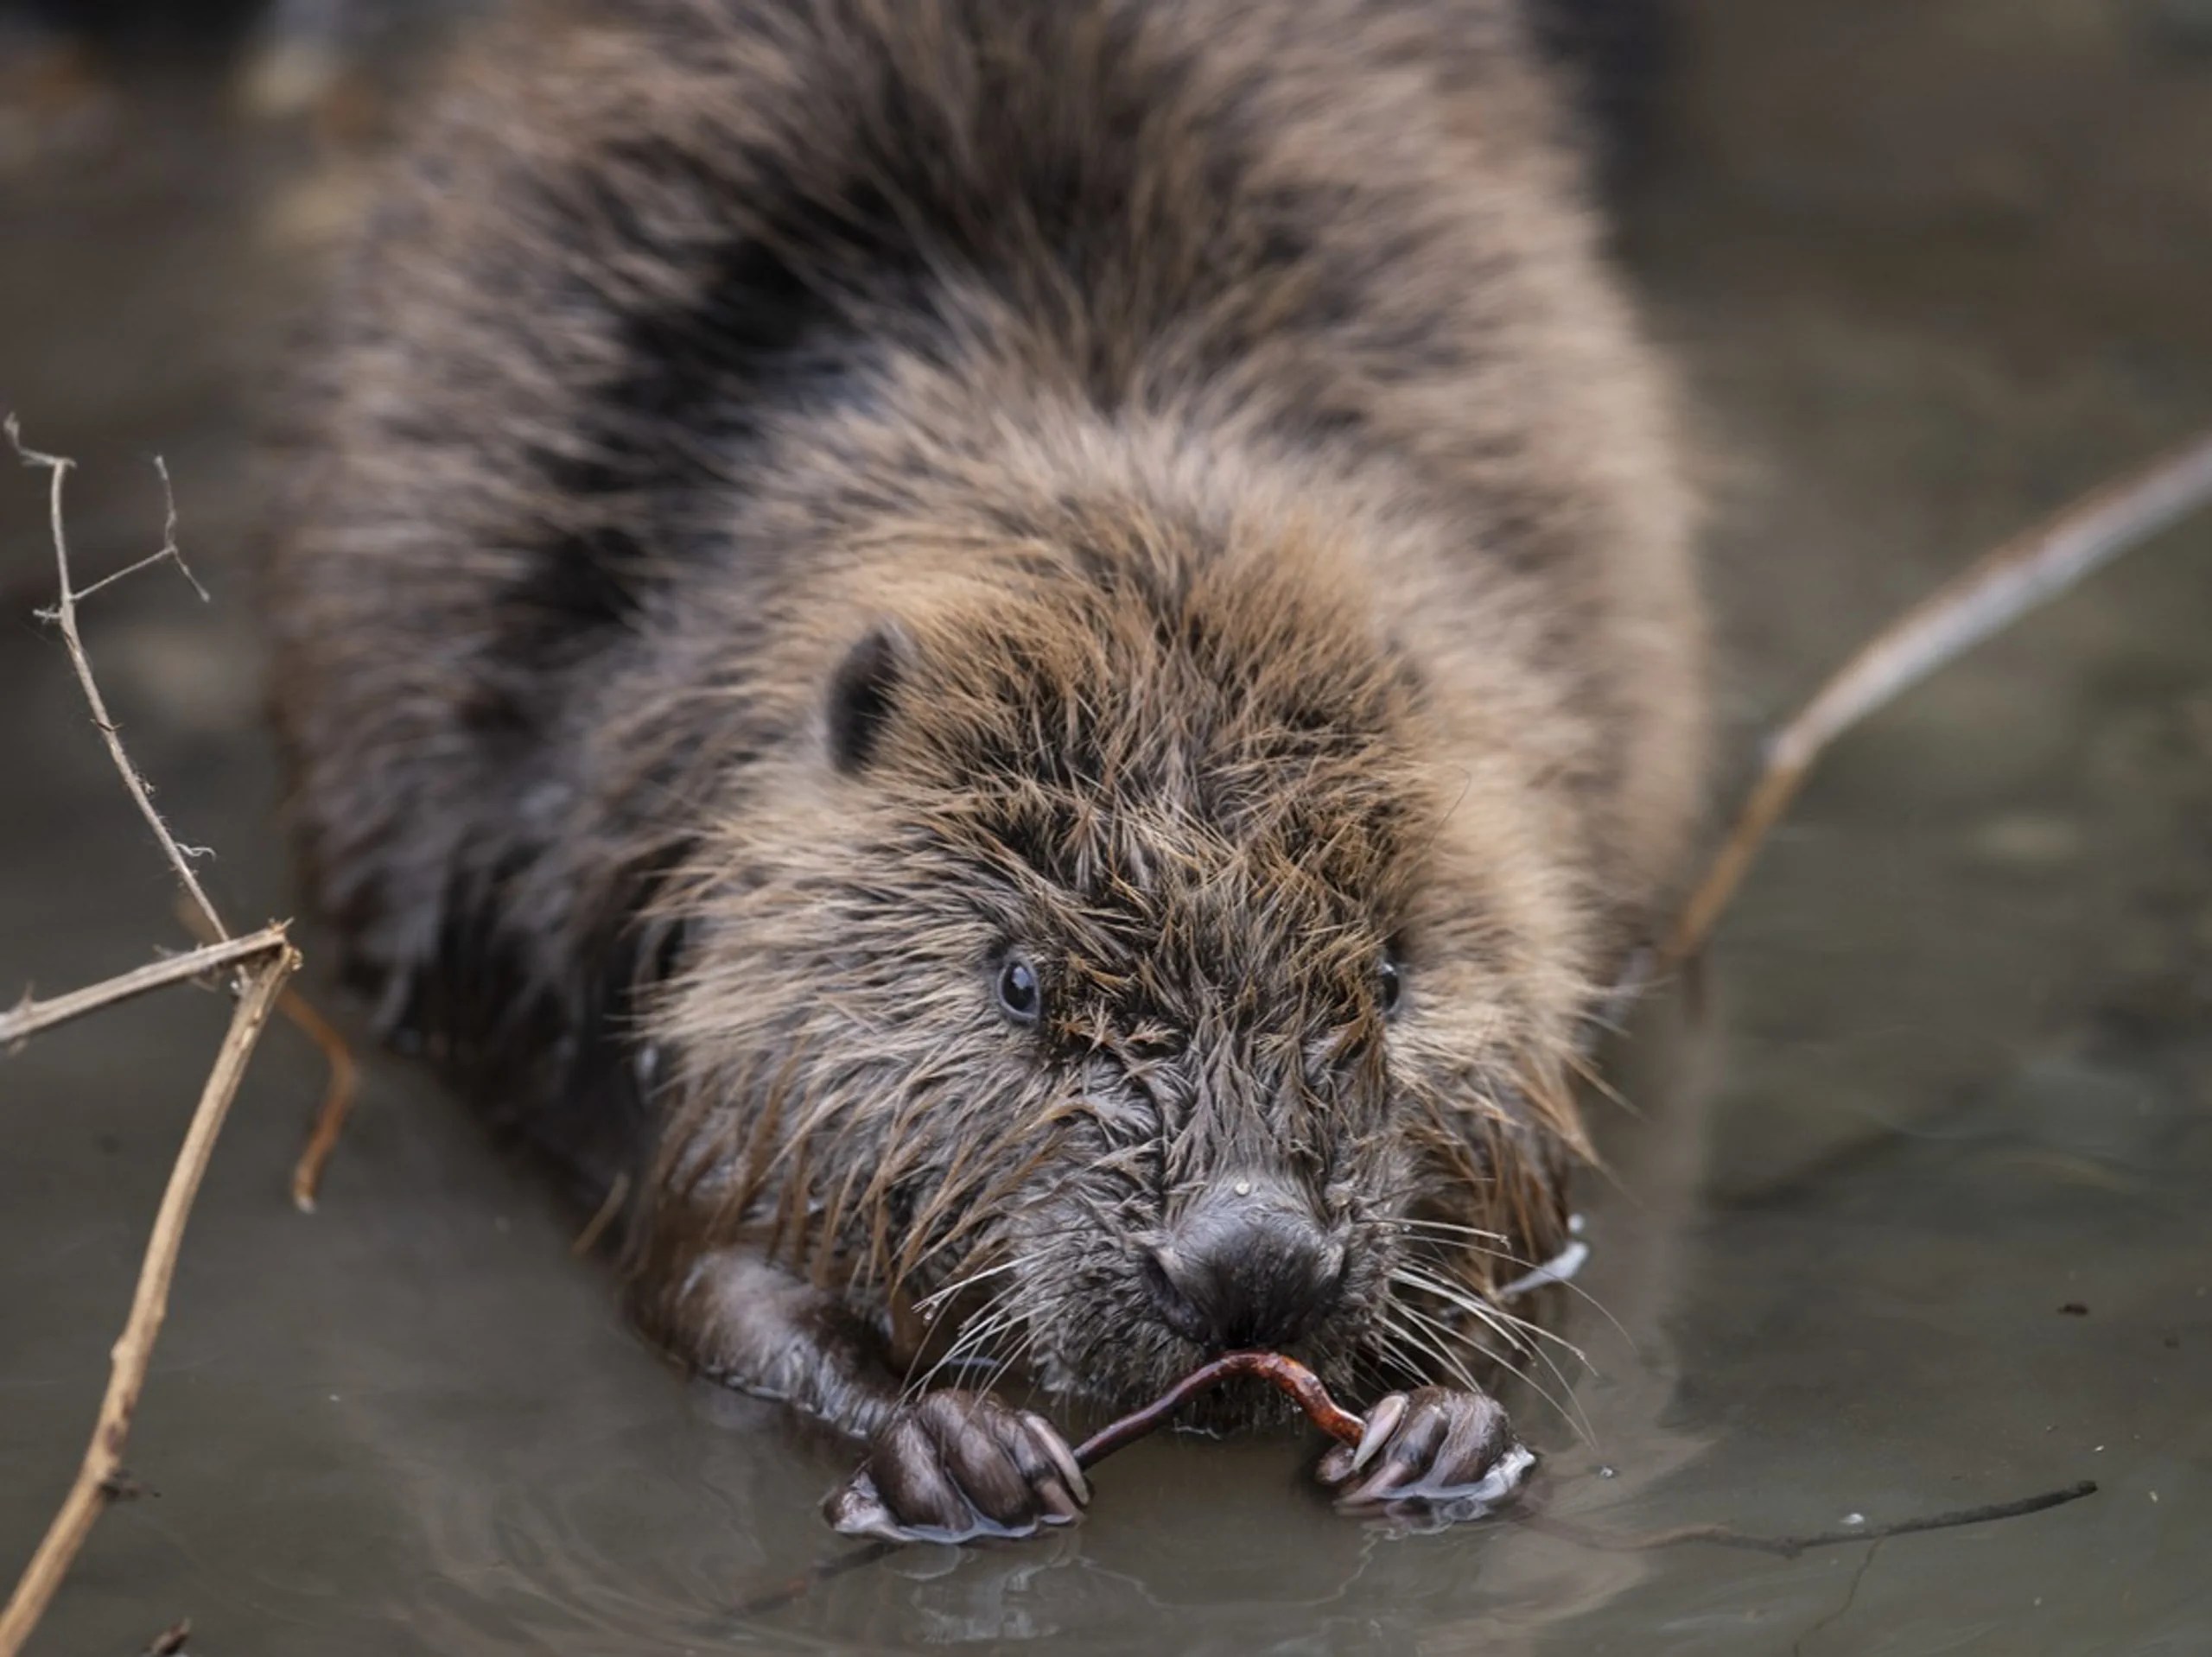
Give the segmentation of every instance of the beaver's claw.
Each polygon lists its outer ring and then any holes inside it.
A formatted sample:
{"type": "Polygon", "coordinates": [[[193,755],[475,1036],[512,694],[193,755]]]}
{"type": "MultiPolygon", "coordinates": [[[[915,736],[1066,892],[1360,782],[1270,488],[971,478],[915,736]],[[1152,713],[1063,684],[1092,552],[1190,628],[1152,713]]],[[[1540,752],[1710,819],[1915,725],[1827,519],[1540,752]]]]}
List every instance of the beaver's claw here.
{"type": "Polygon", "coordinates": [[[1316,1470],[1321,1482],[1335,1489],[1337,1505],[1347,1510],[1455,1521],[1484,1516],[1510,1501],[1524,1486],[1536,1459],[1514,1436],[1502,1406],[1479,1392],[1432,1387],[1388,1395],[1368,1413],[1366,1433],[1357,1445],[1340,1445],[1325,1454],[1316,1470]]]}
{"type": "Polygon", "coordinates": [[[840,1533],[904,1541],[961,1542],[987,1536],[1024,1536],[1044,1526],[1073,1522],[1090,1497],[1088,1485],[1064,1438],[1042,1417],[1013,1409],[988,1394],[954,1390],[933,1393],[898,1408],[874,1437],[868,1462],[828,1501],[825,1515],[840,1533]]]}

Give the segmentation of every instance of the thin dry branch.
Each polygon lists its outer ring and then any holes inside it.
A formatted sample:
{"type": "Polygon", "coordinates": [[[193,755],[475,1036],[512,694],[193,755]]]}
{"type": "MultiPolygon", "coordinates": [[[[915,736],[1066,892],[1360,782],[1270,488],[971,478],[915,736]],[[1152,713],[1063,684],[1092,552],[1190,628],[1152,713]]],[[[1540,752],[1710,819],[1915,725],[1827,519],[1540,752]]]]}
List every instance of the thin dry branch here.
{"type": "Polygon", "coordinates": [[[89,1446],[73,1485],[0,1617],[0,1657],[16,1657],[41,1618],[96,1520],[108,1502],[161,1326],[189,1210],[253,1047],[299,957],[285,946],[246,972],[246,986],[194,1114],[170,1176],[149,1240],[128,1319],[111,1354],[111,1377],[89,1446]]]}
{"type": "Polygon", "coordinates": [[[286,946],[287,924],[276,922],[259,930],[167,957],[75,991],[41,1000],[28,996],[0,1018],[0,1050],[7,1050],[36,1034],[91,1013],[177,982],[204,978],[226,968],[244,967],[286,946]]]}
{"type": "MultiPolygon", "coordinates": [[[[177,538],[178,521],[173,484],[165,460],[157,454],[151,461],[161,481],[164,501],[164,524],[163,544],[156,551],[78,590],[73,596],[78,603],[137,572],[160,562],[172,561],[203,604],[211,602],[211,597],[184,560],[177,538]]],[[[22,453],[21,444],[16,443],[17,452],[22,453]]]]}
{"type": "Polygon", "coordinates": [[[351,1047],[341,1032],[296,990],[287,989],[278,1011],[316,1044],[326,1062],[327,1085],[304,1147],[295,1163],[289,1190],[295,1207],[303,1213],[312,1213],[316,1209],[322,1175],[352,1111],[358,1091],[358,1067],[351,1047]]]}
{"type": "MultiPolygon", "coordinates": [[[[217,967],[237,967],[238,999],[232,1021],[191,1117],[146,1246],[129,1316],[112,1351],[110,1381],[77,1478],[0,1616],[0,1657],[18,1657],[105,1505],[123,1489],[122,1457],[162,1323],[191,1206],[253,1049],[299,960],[279,924],[234,939],[190,870],[188,857],[151,804],[150,790],[126,754],[92,674],[76,624],[76,604],[85,594],[73,586],[63,523],[64,482],[72,461],[25,448],[12,416],[3,428],[19,457],[50,472],[50,520],[60,596],[52,615],[62,632],[75,675],[118,772],[176,874],[210,943],[206,948],[44,1003],[28,1000],[0,1023],[10,1041],[156,987],[199,976],[217,967]]],[[[162,473],[168,505],[163,549],[130,568],[168,558],[191,576],[176,549],[175,506],[165,467],[162,473]]]]}
{"type": "Polygon", "coordinates": [[[572,1257],[581,1259],[588,1256],[622,1209],[631,1190],[631,1176],[626,1171],[618,1173],[594,1213],[572,1241],[570,1250],[572,1257]]]}
{"type": "Polygon", "coordinates": [[[1770,830],[1798,793],[1821,752],[1837,736],[1924,678],[2120,555],[2212,502],[2212,435],[2206,434],[2129,476],[2092,492],[2043,524],[1999,546],[1891,624],[1853,656],[1767,746],[1761,772],[1722,844],[1658,952],[1658,969],[1675,968],[1700,952],[1770,830]]]}
{"type": "MultiPolygon", "coordinates": [[[[291,1198],[299,1212],[311,1214],[316,1209],[321,1176],[349,1118],[358,1090],[358,1067],[352,1049],[343,1034],[296,987],[288,988],[278,1004],[278,1013],[315,1043],[326,1063],[327,1084],[306,1144],[296,1162],[290,1184],[291,1198]]],[[[188,904],[180,903],[180,918],[188,930],[199,930],[199,917],[188,904]]]]}
{"type": "MultiPolygon", "coordinates": [[[[187,853],[168,828],[152,803],[150,789],[129,759],[92,674],[77,625],[77,603],[83,595],[73,587],[65,533],[64,498],[66,478],[74,461],[29,448],[22,442],[16,417],[10,414],[4,422],[4,432],[13,449],[26,466],[46,468],[49,474],[49,528],[56,561],[60,597],[50,613],[59,626],[78,678],[113,762],[137,809],[154,832],[179,879],[216,940],[231,936],[191,868],[187,853]]],[[[167,512],[168,534],[163,548],[143,563],[171,559],[185,568],[174,536],[175,518],[172,499],[167,512]]],[[[166,493],[168,476],[165,467],[161,471],[166,493]]]]}

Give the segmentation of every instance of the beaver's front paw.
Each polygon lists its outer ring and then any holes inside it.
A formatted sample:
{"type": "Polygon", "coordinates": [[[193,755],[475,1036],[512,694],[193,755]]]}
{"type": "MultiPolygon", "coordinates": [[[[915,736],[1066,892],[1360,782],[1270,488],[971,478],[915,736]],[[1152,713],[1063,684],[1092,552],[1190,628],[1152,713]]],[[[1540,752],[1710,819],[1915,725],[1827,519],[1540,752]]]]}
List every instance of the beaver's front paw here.
{"type": "Polygon", "coordinates": [[[828,1501],[825,1514],[838,1532],[895,1540],[965,1541],[985,1536],[1023,1536],[1040,1527],[1073,1522],[1090,1497],[1087,1482],[1063,1438],[1040,1416],[1012,1409],[988,1394],[944,1390],[900,1406],[874,1436],[868,1461],[828,1501]]]}
{"type": "Polygon", "coordinates": [[[1322,1457],[1316,1476],[1335,1489],[1338,1506],[1354,1512],[1376,1512],[1453,1521],[1481,1517],[1509,1501],[1524,1485],[1535,1463],[1535,1456],[1515,1438],[1502,1406],[1482,1393],[1444,1388],[1426,1388],[1386,1396],[1369,1413],[1365,1433],[1357,1446],[1340,1445],[1322,1457]]]}

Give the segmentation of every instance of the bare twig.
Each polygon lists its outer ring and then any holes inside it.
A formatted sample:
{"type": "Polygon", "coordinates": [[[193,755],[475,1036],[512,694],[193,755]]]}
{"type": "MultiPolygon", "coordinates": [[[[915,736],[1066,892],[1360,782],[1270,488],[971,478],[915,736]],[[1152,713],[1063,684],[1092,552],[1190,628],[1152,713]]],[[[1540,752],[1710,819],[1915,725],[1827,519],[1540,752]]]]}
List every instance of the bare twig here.
{"type": "MultiPolygon", "coordinates": [[[[316,1207],[321,1176],[351,1113],[357,1092],[358,1067],[350,1044],[341,1032],[295,987],[286,988],[276,1012],[308,1038],[322,1054],[326,1065],[327,1084],[307,1142],[295,1165],[289,1190],[295,1205],[302,1213],[313,1213],[316,1207]]],[[[199,932],[203,923],[188,904],[180,903],[180,918],[188,929],[199,932]]]]}
{"type": "MultiPolygon", "coordinates": [[[[187,854],[166,827],[152,803],[149,788],[128,758],[94,677],[77,626],[76,606],[80,595],[73,587],[64,525],[65,478],[74,465],[70,460],[30,449],[22,443],[17,419],[10,414],[3,424],[10,446],[27,466],[43,467],[49,473],[49,524],[59,581],[59,596],[53,612],[98,728],[134,803],[154,832],[179,879],[217,941],[231,936],[190,867],[187,854]]],[[[167,514],[171,530],[165,549],[155,557],[175,556],[175,517],[173,501],[167,514]]],[[[166,491],[167,472],[162,473],[166,491]]]]}
{"type": "Polygon", "coordinates": [[[162,1323],[189,1210],[252,1049],[299,957],[288,946],[253,967],[175,1163],[148,1242],[129,1317],[111,1354],[111,1377],[90,1444],[73,1484],[0,1617],[0,1657],[15,1657],[40,1619],[95,1521],[110,1500],[105,1487],[117,1472],[162,1323]]]}
{"type": "Polygon", "coordinates": [[[34,1035],[91,1013],[177,982],[202,978],[226,968],[242,967],[286,946],[287,924],[279,922],[256,931],[156,961],[80,989],[43,1000],[25,999],[0,1018],[0,1050],[10,1048],[34,1035]]]}
{"type": "Polygon", "coordinates": [[[155,552],[76,591],[73,597],[77,603],[139,571],[162,562],[173,562],[204,605],[211,597],[185,561],[177,538],[178,519],[172,480],[164,459],[156,454],[151,461],[161,480],[164,500],[164,531],[162,546],[155,552]]]}
{"type": "Polygon", "coordinates": [[[1769,833],[1801,789],[1819,754],[1838,734],[2043,602],[2155,534],[2212,502],[2212,435],[2201,436],[2133,474],[2092,492],[2039,527],[1997,548],[1890,625],[1852,657],[1767,746],[1760,775],[1725,840],[1659,951],[1659,968],[1675,968],[1700,951],[1769,833]]]}
{"type": "MultiPolygon", "coordinates": [[[[299,961],[279,924],[240,938],[232,936],[191,871],[187,855],[152,806],[149,790],[128,758],[92,672],[76,625],[76,603],[84,594],[73,587],[63,524],[63,487],[71,460],[25,448],[12,416],[3,426],[11,445],[28,465],[45,467],[51,473],[50,516],[60,595],[52,617],[60,625],[78,680],[118,771],[175,873],[210,943],[200,949],[43,1003],[28,1000],[0,1022],[0,1044],[168,983],[181,982],[219,967],[237,967],[238,997],[231,1022],[191,1117],[147,1242],[127,1322],[111,1352],[111,1376],[79,1474],[0,1616],[0,1657],[16,1657],[44,1613],[101,1510],[135,1485],[122,1476],[122,1457],[162,1324],[189,1211],[255,1044],[299,961]]],[[[184,567],[175,548],[174,498],[169,498],[163,553],[184,567]]]]}
{"type": "Polygon", "coordinates": [[[303,1214],[315,1211],[321,1177],[351,1113],[358,1090],[358,1071],[352,1049],[344,1036],[302,994],[288,987],[279,1005],[279,1012],[312,1040],[321,1052],[327,1066],[327,1085],[307,1142],[295,1165],[289,1190],[295,1206],[303,1214]]]}
{"type": "Polygon", "coordinates": [[[572,1257],[581,1259],[588,1256],[626,1202],[631,1188],[631,1177],[626,1171],[618,1173],[596,1210],[572,1242],[570,1251],[572,1257]]]}

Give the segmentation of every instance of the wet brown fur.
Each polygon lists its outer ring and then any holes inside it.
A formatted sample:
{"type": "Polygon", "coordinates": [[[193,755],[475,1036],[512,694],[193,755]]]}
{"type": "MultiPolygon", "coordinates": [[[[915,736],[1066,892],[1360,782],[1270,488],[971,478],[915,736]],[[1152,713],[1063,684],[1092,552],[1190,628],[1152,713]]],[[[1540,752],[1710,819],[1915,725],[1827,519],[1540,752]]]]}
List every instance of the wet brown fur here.
{"type": "Polygon", "coordinates": [[[1437,1369],[1440,1338],[1480,1344],[1462,1308],[1392,1275],[1411,1265],[1480,1298],[1563,1241],[1563,1174],[1584,1146],[1567,1078],[1579,1027],[1682,852],[1702,755],[1689,522],[1662,379],[1598,258],[1576,143],[1510,1],[633,0],[518,27],[472,55],[419,130],[348,270],[275,581],[279,708],[311,891],[383,1013],[591,1180],[639,1165],[632,1256],[647,1321],[702,1365],[865,1430],[877,1404],[778,1368],[734,1331],[751,1283],[901,1359],[955,1350],[1109,1400],[1142,1395],[1193,1355],[1147,1317],[1129,1262],[1193,1190],[1243,1167],[1288,1172],[1351,1248],[1343,1303],[1307,1343],[1328,1377],[1437,1369]],[[1012,947],[1037,961],[1046,1016],[1023,1032],[993,1012],[991,964],[1012,947]],[[1386,948],[1407,964],[1405,1006],[1386,1025],[1374,975],[1386,948]],[[759,1255],[814,1286],[714,1271],[759,1255]]]}

